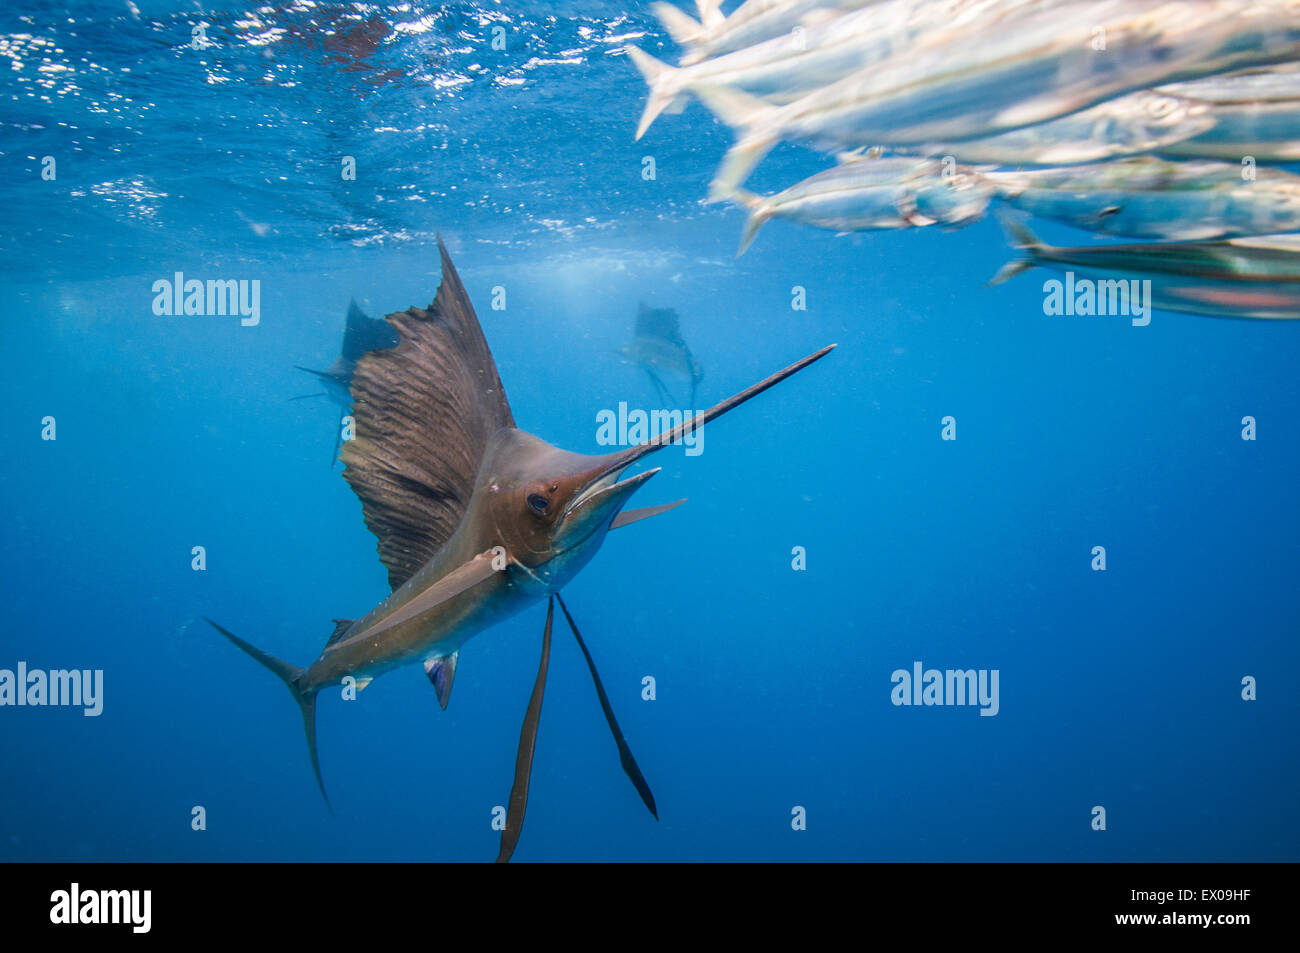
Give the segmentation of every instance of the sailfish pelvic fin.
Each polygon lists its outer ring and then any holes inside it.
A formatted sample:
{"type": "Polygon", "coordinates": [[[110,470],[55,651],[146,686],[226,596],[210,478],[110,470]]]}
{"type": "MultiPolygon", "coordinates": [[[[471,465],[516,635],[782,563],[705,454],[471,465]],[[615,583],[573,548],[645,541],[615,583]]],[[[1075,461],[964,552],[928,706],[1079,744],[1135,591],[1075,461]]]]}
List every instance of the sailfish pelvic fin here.
{"type": "Polygon", "coordinates": [[[519,838],[526,810],[531,776],[531,768],[536,742],[549,662],[554,606],[554,597],[549,599],[539,668],[522,726],[516,762],[515,775],[510,797],[505,827],[502,831],[500,849],[496,863],[504,863],[510,861],[519,838]]]}
{"type": "Polygon", "coordinates": [[[590,671],[601,707],[619,752],[621,765],[650,813],[658,820],[656,803],[647,781],[641,771],[619,726],[600,678],[593,659],[562,597],[557,593],[555,597],[558,601],[568,624],[582,652],[590,671]]]}

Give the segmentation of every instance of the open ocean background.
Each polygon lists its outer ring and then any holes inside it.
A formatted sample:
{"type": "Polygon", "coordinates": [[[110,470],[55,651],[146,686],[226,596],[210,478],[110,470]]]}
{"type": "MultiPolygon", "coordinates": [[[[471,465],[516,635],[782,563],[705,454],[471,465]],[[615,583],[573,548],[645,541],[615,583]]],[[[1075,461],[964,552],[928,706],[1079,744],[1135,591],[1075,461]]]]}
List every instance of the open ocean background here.
{"type": "MultiPolygon", "coordinates": [[[[351,703],[328,690],[318,704],[322,767],[337,817],[316,792],[296,710],[277,681],[210,630],[204,615],[295,665],[314,659],[338,617],[360,617],[388,592],[359,504],[330,460],[334,405],[289,399],[318,389],[294,364],[324,368],[335,358],[350,295],[372,316],[430,302],[439,283],[435,233],[443,234],[478,312],[520,426],[568,450],[594,453],[598,410],[654,406],[647,376],[618,359],[639,303],[674,308],[705,374],[698,401],[704,408],[831,341],[834,354],[707,428],[701,457],[668,448],[633,507],[689,497],[686,507],[614,535],[565,593],[660,807],[656,824],[623,776],[577,645],[558,625],[519,860],[1295,860],[1300,858],[1300,708],[1294,682],[1300,667],[1300,322],[1238,322],[1156,312],[1147,328],[1116,317],[1045,317],[1040,270],[993,289],[983,284],[1012,254],[992,217],[952,234],[935,228],[840,237],[773,221],[739,260],[740,210],[700,204],[731,135],[696,103],[632,141],[646,87],[621,50],[628,42],[675,61],[677,53],[643,3],[295,4],[248,7],[137,2],[10,4],[0,9],[0,404],[3,420],[0,667],[104,669],[105,709],[0,708],[0,858],[8,860],[492,860],[498,847],[490,811],[508,800],[521,718],[537,665],[543,605],[468,642],[446,713],[417,665],[386,675],[351,703]],[[913,665],[1000,670],[1000,711],[892,706],[890,673],[913,665]],[[261,280],[261,319],[154,316],[152,282],[185,276],[261,280]],[[1107,571],[1089,569],[1094,545],[1107,547],[1107,571]],[[57,181],[41,181],[43,155],[57,157],[57,181]],[[1258,419],[1258,440],[1240,439],[1242,416],[1258,419]],[[203,22],[211,47],[193,50],[190,31],[203,22]],[[194,545],[207,547],[207,571],[190,570],[194,545]],[[1107,808],[1107,831],[1090,829],[1092,806],[1107,808]],[[1258,679],[1258,701],[1240,699],[1245,675],[1258,679]],[[357,180],[340,179],[342,156],[357,158],[357,180]],[[957,418],[957,441],[939,439],[945,415],[957,418]],[[207,831],[190,830],[194,805],[207,809],[207,831]],[[806,547],[807,571],[791,570],[792,547],[806,547]],[[57,441],[40,439],[44,416],[57,418],[57,441]],[[657,700],[641,701],[643,676],[657,679],[657,700]],[[792,287],[806,288],[807,311],[791,310],[792,287]],[[794,806],[807,808],[807,831],[791,830],[794,806]],[[488,307],[494,286],[507,290],[505,311],[488,307]]],[[[771,192],[826,166],[825,156],[787,144],[761,165],[749,186],[771,192]]],[[[1045,240],[1083,245],[1087,235],[1042,225],[1045,240]]]]}

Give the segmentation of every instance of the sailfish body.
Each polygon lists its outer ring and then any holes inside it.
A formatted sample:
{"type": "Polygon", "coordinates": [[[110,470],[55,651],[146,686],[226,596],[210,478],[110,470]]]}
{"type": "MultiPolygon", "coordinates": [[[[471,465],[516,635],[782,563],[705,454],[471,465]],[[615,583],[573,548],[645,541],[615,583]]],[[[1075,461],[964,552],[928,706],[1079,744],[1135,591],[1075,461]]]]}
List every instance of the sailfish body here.
{"type": "MultiPolygon", "coordinates": [[[[620,506],[657,469],[630,479],[595,505],[565,518],[566,528],[555,542],[546,541],[546,514],[535,512],[536,526],[512,526],[522,508],[532,513],[543,505],[526,497],[564,494],[566,474],[581,474],[577,482],[588,483],[617,462],[609,458],[587,457],[557,449],[521,430],[507,426],[491,438],[462,519],[449,539],[414,574],[402,581],[403,569],[389,570],[394,592],[365,616],[341,628],[304,675],[304,688],[316,689],[333,684],[349,674],[361,680],[414,661],[434,663],[455,653],[471,636],[561,589],[596,552],[620,506]],[[469,584],[465,591],[450,593],[463,580],[469,584]],[[448,585],[446,581],[459,571],[465,573],[448,585]],[[552,478],[535,479],[536,474],[553,474],[552,478]],[[502,569],[492,569],[494,558],[502,569]]],[[[407,565],[398,557],[389,567],[407,565]]]]}
{"type": "Polygon", "coordinates": [[[623,472],[640,458],[738,405],[830,352],[827,347],[689,420],[657,441],[596,457],[561,450],[516,427],[490,352],[464,288],[441,241],[442,280],[433,304],[387,316],[401,342],[395,348],[372,351],[357,359],[351,385],[356,436],[343,447],[344,476],[361,499],[365,521],[377,538],[380,558],[388,570],[392,593],[359,620],[336,620],[336,629],[316,660],[304,669],[284,663],[213,623],[230,640],[279,676],[301,707],[313,768],[324,795],[315,737],[316,693],[351,676],[362,689],[378,674],[412,663],[422,663],[443,708],[448,702],[461,646],[474,635],[544,599],[548,604],[541,665],[525,719],[499,861],[510,857],[521,828],[548,660],[554,604],[557,600],[585,656],[624,768],[650,811],[658,817],[653,797],[619,729],[589,652],[559,592],[596,553],[608,531],[673,508],[683,501],[624,512],[626,501],[657,469],[621,479],[623,472]]]}
{"type": "Polygon", "coordinates": [[[660,375],[666,373],[690,383],[690,393],[688,407],[694,411],[696,390],[703,377],[703,369],[682,337],[678,315],[674,309],[651,308],[639,303],[633,338],[619,350],[624,362],[641,367],[650,379],[660,400],[671,401],[672,397],[660,375]]]}

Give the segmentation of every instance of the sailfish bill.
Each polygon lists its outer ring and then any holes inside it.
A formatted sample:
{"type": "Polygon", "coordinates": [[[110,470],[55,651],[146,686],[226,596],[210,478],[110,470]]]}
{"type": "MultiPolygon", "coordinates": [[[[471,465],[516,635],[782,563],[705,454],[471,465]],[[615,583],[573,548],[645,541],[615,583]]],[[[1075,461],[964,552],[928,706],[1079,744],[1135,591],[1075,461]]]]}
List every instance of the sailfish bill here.
{"type": "MultiPolygon", "coordinates": [[[[399,343],[358,356],[351,375],[350,391],[355,437],[343,446],[344,476],[361,501],[363,518],[375,536],[392,592],[363,617],[338,621],[316,660],[303,669],[279,660],[212,623],[231,642],[278,676],[301,709],[311,760],[321,792],[325,794],[315,740],[315,699],[321,690],[353,678],[358,688],[392,669],[421,661],[442,707],[447,706],[463,645],[472,637],[545,599],[548,606],[541,662],[524,720],[500,860],[512,856],[522,825],[549,658],[554,602],[565,585],[595,556],[609,531],[665,513],[684,501],[625,511],[631,496],[659,471],[654,468],[623,477],[632,464],[759,394],[826,355],[835,345],[819,350],[694,417],[653,442],[594,457],[562,450],[518,428],[469,297],[440,238],[442,280],[431,306],[392,313],[385,320],[399,343]]],[[[625,771],[656,818],[656,804],[619,728],[588,648],[562,601],[561,606],[586,659],[625,771]]]]}

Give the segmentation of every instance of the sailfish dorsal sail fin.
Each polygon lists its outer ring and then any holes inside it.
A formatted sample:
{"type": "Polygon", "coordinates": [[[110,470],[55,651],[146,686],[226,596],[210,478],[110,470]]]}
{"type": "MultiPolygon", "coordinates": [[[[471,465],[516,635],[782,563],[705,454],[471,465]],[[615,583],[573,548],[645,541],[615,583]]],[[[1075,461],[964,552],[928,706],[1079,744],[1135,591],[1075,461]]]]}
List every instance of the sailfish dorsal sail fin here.
{"type": "Polygon", "coordinates": [[[681,336],[679,317],[674,309],[650,308],[640,302],[635,325],[635,335],[643,337],[658,338],[676,346],[685,347],[685,343],[681,336]]]}
{"type": "Polygon", "coordinates": [[[397,334],[387,321],[368,317],[353,300],[349,305],[341,351],[341,359],[347,367],[353,367],[357,361],[369,351],[394,347],[399,343],[397,334]]]}
{"type": "Polygon", "coordinates": [[[493,358],[464,287],[439,236],[442,274],[436,297],[428,309],[413,308],[386,316],[401,341],[395,348],[370,352],[359,360],[351,384],[355,437],[343,446],[344,475],[362,503],[365,522],[377,538],[379,554],[395,590],[408,579],[452,536],[471,498],[475,476],[491,435],[514,422],[493,358]]]}

